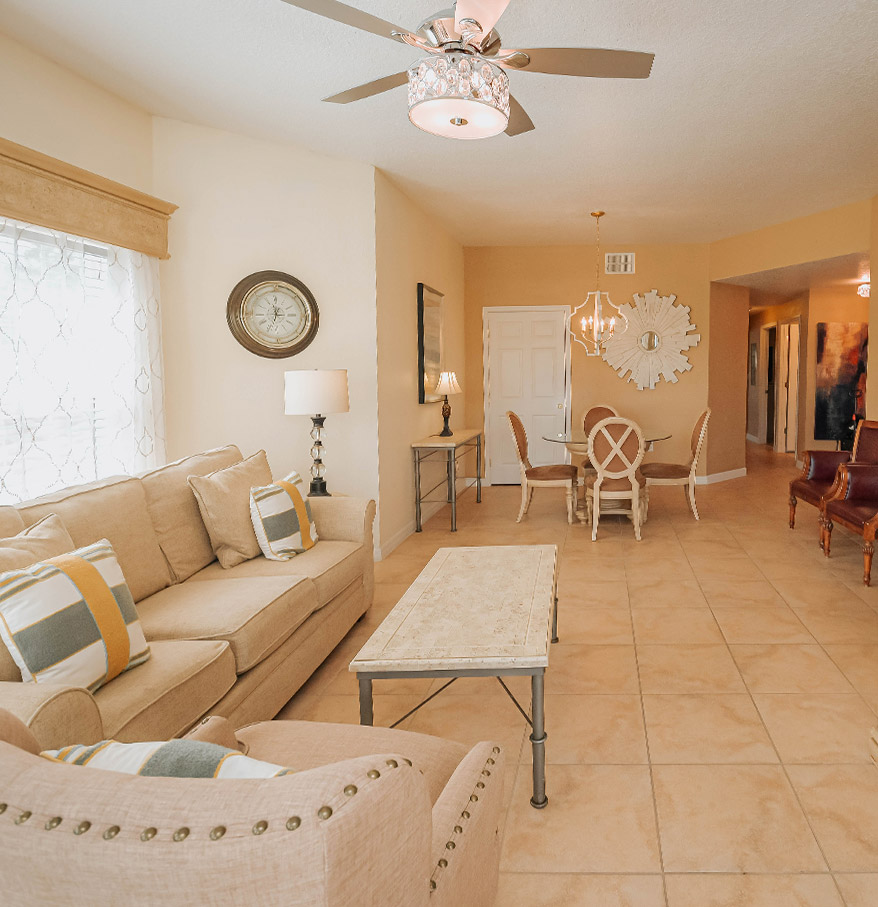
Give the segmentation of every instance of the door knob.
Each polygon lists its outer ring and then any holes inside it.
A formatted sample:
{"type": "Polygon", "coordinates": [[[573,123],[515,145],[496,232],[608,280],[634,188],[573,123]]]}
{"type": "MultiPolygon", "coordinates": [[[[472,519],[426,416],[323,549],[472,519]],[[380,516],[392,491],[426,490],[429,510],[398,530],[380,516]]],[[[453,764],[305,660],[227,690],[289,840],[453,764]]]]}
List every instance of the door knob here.
{"type": "Polygon", "coordinates": [[[561,410],[564,408],[564,404],[562,403],[558,403],[557,406],[558,409],[561,410]]]}

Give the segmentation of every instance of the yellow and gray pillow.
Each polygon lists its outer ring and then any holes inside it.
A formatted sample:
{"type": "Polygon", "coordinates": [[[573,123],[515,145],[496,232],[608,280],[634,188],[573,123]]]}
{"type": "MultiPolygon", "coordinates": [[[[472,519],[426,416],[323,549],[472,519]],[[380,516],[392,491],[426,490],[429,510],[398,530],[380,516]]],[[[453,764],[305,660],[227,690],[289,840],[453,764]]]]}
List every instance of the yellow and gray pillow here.
{"type": "Polygon", "coordinates": [[[92,692],[123,672],[146,661],[150,654],[133,600],[112,547],[106,539],[92,545],[34,564],[29,567],[0,574],[0,637],[20,670],[24,682],[67,684],[86,688],[92,692]]]}
{"type": "Polygon", "coordinates": [[[108,740],[91,745],[73,745],[58,750],[44,751],[39,755],[50,760],[134,775],[161,777],[202,778],[268,778],[295,773],[292,769],[251,758],[234,749],[229,749],[210,742],[185,739],[176,739],[171,741],[127,743],[108,740]]]}
{"type": "Polygon", "coordinates": [[[261,551],[267,559],[284,561],[312,548],[317,541],[317,532],[311,512],[310,505],[301,492],[302,480],[298,473],[294,472],[270,485],[250,489],[250,508],[252,523],[261,551]]]}

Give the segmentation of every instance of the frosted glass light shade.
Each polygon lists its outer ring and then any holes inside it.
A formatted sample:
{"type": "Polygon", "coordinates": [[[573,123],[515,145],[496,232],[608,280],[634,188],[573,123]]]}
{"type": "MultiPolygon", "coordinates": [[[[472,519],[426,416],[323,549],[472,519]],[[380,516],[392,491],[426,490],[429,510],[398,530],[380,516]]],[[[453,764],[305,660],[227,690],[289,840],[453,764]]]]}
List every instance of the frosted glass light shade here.
{"type": "Polygon", "coordinates": [[[349,403],[347,370],[342,369],[334,370],[299,370],[285,372],[285,415],[307,415],[349,412],[349,403]]]}
{"type": "Polygon", "coordinates": [[[447,54],[425,58],[414,65],[408,72],[410,122],[430,134],[459,139],[475,139],[491,137],[504,131],[507,127],[510,113],[508,77],[502,69],[477,56],[462,54],[447,54]]]}
{"type": "Polygon", "coordinates": [[[440,378],[436,387],[435,393],[443,395],[458,394],[462,392],[456,377],[455,371],[444,371],[440,373],[440,378]]]}

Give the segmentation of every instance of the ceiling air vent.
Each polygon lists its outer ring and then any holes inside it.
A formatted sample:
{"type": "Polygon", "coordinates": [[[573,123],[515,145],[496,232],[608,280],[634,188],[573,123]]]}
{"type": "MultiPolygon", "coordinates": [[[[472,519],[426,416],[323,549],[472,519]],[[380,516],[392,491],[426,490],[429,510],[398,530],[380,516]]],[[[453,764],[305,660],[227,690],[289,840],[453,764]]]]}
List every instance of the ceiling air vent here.
{"type": "Polygon", "coordinates": [[[628,253],[607,253],[605,256],[605,274],[635,274],[635,253],[630,252],[628,253]]]}

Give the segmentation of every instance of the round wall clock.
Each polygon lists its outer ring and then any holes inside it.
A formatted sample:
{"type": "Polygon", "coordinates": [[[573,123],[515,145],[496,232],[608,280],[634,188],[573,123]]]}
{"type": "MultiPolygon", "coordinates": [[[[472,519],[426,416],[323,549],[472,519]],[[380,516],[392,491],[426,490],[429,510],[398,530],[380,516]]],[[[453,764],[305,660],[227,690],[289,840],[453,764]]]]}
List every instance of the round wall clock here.
{"type": "Polygon", "coordinates": [[[237,341],[253,354],[268,358],[286,358],[301,352],[312,342],[318,330],[319,310],[314,296],[301,281],[283,272],[269,270],[254,273],[241,280],[231,292],[227,305],[227,321],[231,332],[237,341]]]}

